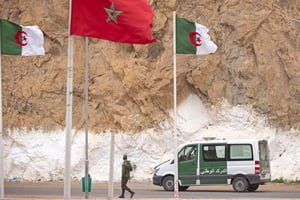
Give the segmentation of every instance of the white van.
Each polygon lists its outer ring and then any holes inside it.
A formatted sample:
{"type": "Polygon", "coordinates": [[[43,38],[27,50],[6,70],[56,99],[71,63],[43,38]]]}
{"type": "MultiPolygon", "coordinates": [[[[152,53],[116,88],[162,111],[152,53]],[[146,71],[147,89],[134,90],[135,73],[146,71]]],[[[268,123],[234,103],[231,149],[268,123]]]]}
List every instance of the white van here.
{"type": "MultiPolygon", "coordinates": [[[[178,168],[179,190],[186,190],[190,186],[216,184],[232,184],[234,190],[240,192],[247,191],[251,192],[257,190],[260,184],[263,184],[271,180],[270,168],[270,164],[268,144],[267,140],[207,140],[189,143],[184,145],[178,152],[178,168]]],[[[160,164],[154,168],[153,183],[155,185],[163,186],[166,191],[174,191],[174,160],[169,160],[160,164]]]]}

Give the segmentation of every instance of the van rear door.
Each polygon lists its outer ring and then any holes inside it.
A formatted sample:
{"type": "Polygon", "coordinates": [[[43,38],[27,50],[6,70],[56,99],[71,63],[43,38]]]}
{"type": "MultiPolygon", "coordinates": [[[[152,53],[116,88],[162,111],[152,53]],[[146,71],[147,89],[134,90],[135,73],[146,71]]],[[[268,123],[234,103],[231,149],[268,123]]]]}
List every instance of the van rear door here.
{"type": "Polygon", "coordinates": [[[264,182],[267,182],[271,180],[271,176],[270,163],[269,151],[268,144],[266,140],[261,140],[257,143],[259,143],[259,150],[260,168],[260,175],[262,180],[264,180],[264,182]]]}

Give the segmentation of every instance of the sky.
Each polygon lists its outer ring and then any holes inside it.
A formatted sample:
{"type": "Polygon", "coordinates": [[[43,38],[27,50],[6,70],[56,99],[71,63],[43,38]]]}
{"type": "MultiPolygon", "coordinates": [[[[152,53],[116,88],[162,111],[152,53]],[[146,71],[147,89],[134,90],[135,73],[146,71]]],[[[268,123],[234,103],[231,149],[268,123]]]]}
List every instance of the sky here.
{"type": "MultiPolygon", "coordinates": [[[[191,141],[200,140],[204,137],[215,137],[219,139],[264,139],[268,140],[270,150],[271,164],[271,173],[272,179],[277,179],[281,178],[289,180],[300,180],[300,133],[296,130],[282,131],[274,128],[270,125],[265,117],[257,114],[250,107],[244,106],[231,106],[225,102],[215,107],[206,107],[196,95],[191,94],[182,104],[177,107],[177,126],[178,130],[177,141],[178,145],[191,141]]],[[[113,166],[114,176],[113,181],[119,181],[121,174],[121,167],[123,154],[127,154],[129,159],[137,168],[131,173],[133,181],[151,181],[153,174],[153,168],[160,163],[174,157],[174,148],[173,121],[162,121],[159,127],[145,130],[139,133],[112,133],[109,131],[99,134],[89,133],[89,149],[88,154],[89,166],[89,173],[94,181],[104,182],[109,180],[110,156],[111,141],[114,141],[114,162],[113,166]]],[[[4,178],[7,180],[30,181],[59,181],[64,179],[65,157],[65,130],[59,130],[52,132],[45,132],[41,130],[26,131],[22,130],[10,130],[7,136],[3,137],[4,147],[4,178]]],[[[81,180],[85,173],[85,132],[72,130],[71,144],[71,178],[75,181],[81,180]]],[[[173,116],[173,111],[170,111],[170,116],[173,116]]]]}

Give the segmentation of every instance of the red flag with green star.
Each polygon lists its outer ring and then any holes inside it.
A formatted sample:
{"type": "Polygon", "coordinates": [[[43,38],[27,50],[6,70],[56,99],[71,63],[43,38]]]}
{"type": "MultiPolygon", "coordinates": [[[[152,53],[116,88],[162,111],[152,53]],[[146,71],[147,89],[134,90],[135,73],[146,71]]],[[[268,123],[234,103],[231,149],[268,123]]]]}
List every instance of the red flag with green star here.
{"type": "Polygon", "coordinates": [[[156,41],[152,36],[152,25],[154,13],[147,0],[85,0],[87,1],[79,0],[72,0],[71,20],[70,35],[77,35],[89,37],[93,37],[111,41],[124,43],[143,44],[151,43],[156,41]]]}

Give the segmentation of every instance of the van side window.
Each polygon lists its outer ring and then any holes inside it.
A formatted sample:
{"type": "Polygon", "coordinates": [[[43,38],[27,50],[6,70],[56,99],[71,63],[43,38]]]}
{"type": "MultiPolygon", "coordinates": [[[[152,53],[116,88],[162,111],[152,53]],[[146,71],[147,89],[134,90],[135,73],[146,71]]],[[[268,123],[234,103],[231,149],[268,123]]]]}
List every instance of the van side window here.
{"type": "Polygon", "coordinates": [[[253,160],[252,145],[250,144],[230,144],[229,147],[229,160],[253,160]]]}
{"type": "Polygon", "coordinates": [[[203,157],[204,161],[224,161],[226,160],[225,151],[225,145],[217,144],[213,145],[209,144],[211,145],[203,145],[203,157]]]}
{"type": "Polygon", "coordinates": [[[192,160],[196,157],[197,153],[197,145],[190,145],[192,146],[187,146],[182,149],[178,154],[178,161],[180,162],[185,161],[192,160]]]}

